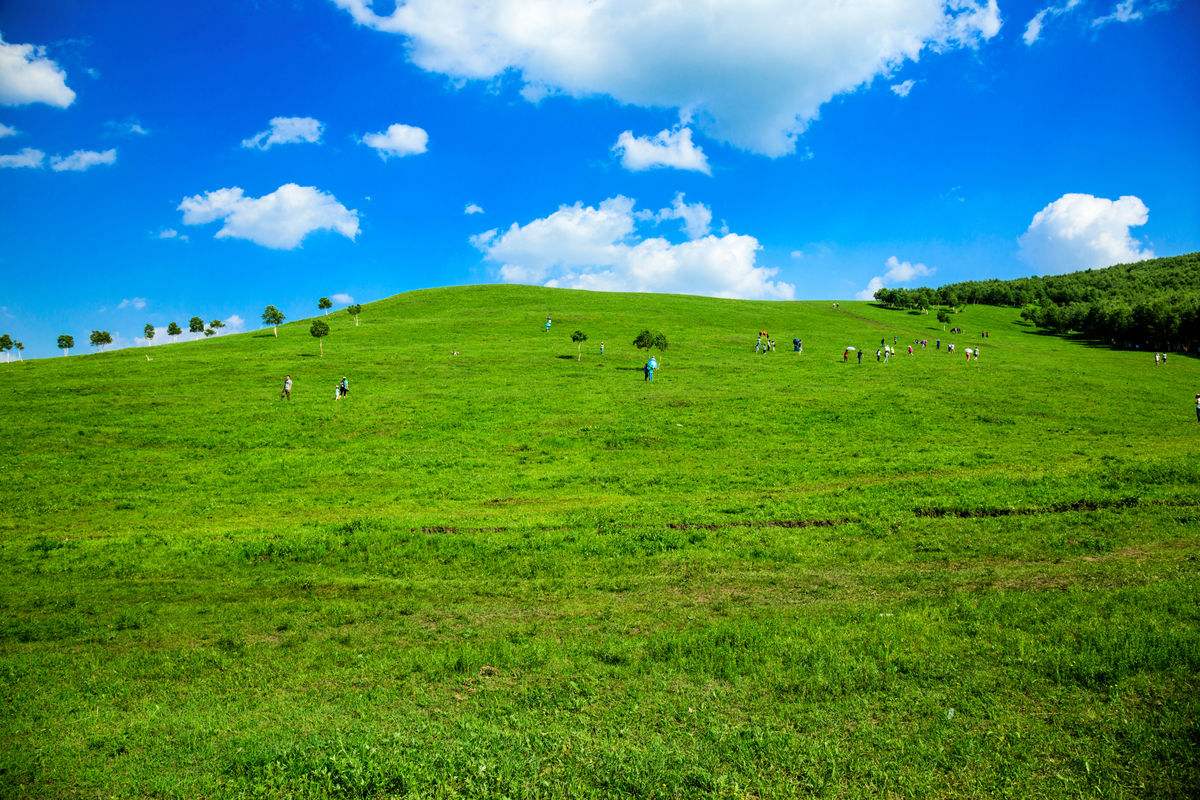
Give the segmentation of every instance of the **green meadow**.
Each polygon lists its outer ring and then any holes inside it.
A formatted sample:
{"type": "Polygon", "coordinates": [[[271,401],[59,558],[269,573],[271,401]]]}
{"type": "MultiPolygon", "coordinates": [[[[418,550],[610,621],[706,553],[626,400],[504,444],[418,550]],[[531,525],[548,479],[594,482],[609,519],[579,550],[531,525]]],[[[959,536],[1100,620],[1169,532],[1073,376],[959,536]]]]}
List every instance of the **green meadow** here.
{"type": "Polygon", "coordinates": [[[1187,798],[1200,786],[1200,428],[1194,412],[1200,361],[1175,355],[1158,368],[1149,353],[1112,350],[1038,332],[1013,309],[970,305],[953,319],[966,332],[949,336],[934,317],[857,303],[780,303],[490,286],[417,291],[365,306],[358,327],[345,312],[331,313],[322,357],[306,322],[208,340],[0,365],[0,796],[38,798],[792,798],[1187,798]],[[670,339],[653,384],[644,382],[633,338],[646,327],[670,339]],[[754,354],[760,327],[778,339],[776,353],[754,354]],[[881,337],[899,342],[890,365],[874,360],[881,337]],[[846,345],[866,349],[863,364],[841,361],[846,345]],[[335,403],[334,384],[347,375],[351,395],[335,403]],[[291,403],[278,397],[286,373],[295,381],[291,403]],[[961,350],[980,344],[981,360],[968,364],[961,350]],[[587,333],[580,360],[570,336],[587,333]]]}

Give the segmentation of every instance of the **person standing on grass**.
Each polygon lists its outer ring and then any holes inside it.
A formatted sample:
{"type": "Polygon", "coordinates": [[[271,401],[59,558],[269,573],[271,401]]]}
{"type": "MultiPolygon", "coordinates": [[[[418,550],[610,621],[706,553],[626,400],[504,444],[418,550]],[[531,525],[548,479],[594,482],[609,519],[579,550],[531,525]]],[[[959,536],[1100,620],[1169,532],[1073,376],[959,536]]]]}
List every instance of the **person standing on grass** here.
{"type": "Polygon", "coordinates": [[[653,382],[655,370],[658,368],[658,363],[655,357],[651,356],[646,363],[644,370],[645,370],[645,381],[649,382],[653,382]]]}
{"type": "Polygon", "coordinates": [[[1160,364],[1160,354],[1156,351],[1154,355],[1155,365],[1157,366],[1161,365],[1160,364]]]}
{"type": "Polygon", "coordinates": [[[339,395],[344,398],[348,395],[348,380],[344,375],[340,382],[338,387],[339,391],[339,395]]]}
{"type": "Polygon", "coordinates": [[[281,395],[281,399],[291,400],[292,384],[293,386],[292,378],[289,374],[284,379],[281,395]]]}
{"type": "Polygon", "coordinates": [[[605,344],[602,340],[600,343],[599,350],[600,355],[603,356],[605,353],[605,344]]]}
{"type": "Polygon", "coordinates": [[[1167,355],[1164,351],[1161,355],[1162,355],[1162,364],[1165,366],[1167,362],[1167,355]]]}
{"type": "Polygon", "coordinates": [[[552,320],[549,314],[544,324],[544,332],[548,333],[552,326],[552,320]]]}
{"type": "Polygon", "coordinates": [[[863,352],[860,348],[857,352],[857,361],[859,365],[861,365],[863,356],[863,352]]]}

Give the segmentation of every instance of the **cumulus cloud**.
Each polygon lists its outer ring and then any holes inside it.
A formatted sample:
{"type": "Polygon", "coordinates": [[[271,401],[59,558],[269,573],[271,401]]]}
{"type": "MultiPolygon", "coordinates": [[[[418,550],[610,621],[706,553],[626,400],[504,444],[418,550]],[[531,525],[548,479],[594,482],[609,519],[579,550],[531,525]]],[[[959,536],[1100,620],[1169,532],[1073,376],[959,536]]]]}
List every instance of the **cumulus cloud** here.
{"type": "Polygon", "coordinates": [[[463,214],[468,215],[472,215],[485,213],[484,209],[479,205],[473,202],[465,205],[463,214]]]}
{"type": "Polygon", "coordinates": [[[336,304],[343,305],[348,305],[354,303],[354,299],[349,293],[335,293],[330,296],[331,301],[336,304]]]}
{"type": "Polygon", "coordinates": [[[922,263],[918,262],[901,261],[894,254],[885,261],[886,270],[883,275],[872,276],[866,287],[856,295],[857,299],[864,300],[869,300],[873,298],[876,291],[887,286],[910,282],[918,277],[925,277],[933,274],[934,270],[922,263]]]}
{"type": "Polygon", "coordinates": [[[687,126],[673,130],[663,130],[654,136],[634,136],[630,129],[621,133],[612,148],[613,152],[620,155],[622,166],[632,171],[640,171],[658,167],[667,167],[711,174],[705,153],[692,142],[692,132],[687,126]]]}
{"type": "Polygon", "coordinates": [[[220,220],[224,223],[215,238],[241,238],[272,249],[295,249],[311,232],[330,229],[354,241],[359,231],[358,211],[345,208],[333,195],[311,187],[288,183],[259,198],[247,197],[240,187],[224,188],[184,198],[178,207],[183,213],[183,224],[198,225],[220,220]]]}
{"type": "Polygon", "coordinates": [[[690,204],[686,202],[684,193],[680,192],[675,195],[672,205],[656,212],[648,211],[641,211],[635,212],[635,218],[660,222],[671,220],[679,220],[685,233],[689,239],[697,239],[706,236],[710,231],[712,216],[711,208],[702,203],[694,203],[690,204]]]}
{"type": "Polygon", "coordinates": [[[1098,268],[1120,263],[1128,263],[1155,257],[1154,253],[1131,236],[1130,228],[1144,225],[1148,220],[1148,208],[1139,197],[1129,195],[1113,200],[1080,193],[1067,193],[1035,214],[1028,229],[1019,239],[1020,251],[1023,259],[1041,272],[1058,273],[1089,268],[1098,268]]]}
{"type": "Polygon", "coordinates": [[[907,97],[915,86],[916,81],[912,79],[909,79],[902,82],[891,85],[890,90],[899,97],[907,97]]]}
{"type": "Polygon", "coordinates": [[[147,307],[147,301],[143,298],[137,297],[122,299],[118,305],[118,309],[130,309],[141,310],[147,307]]]}
{"type": "Polygon", "coordinates": [[[852,91],[926,53],[974,47],[996,35],[1002,24],[996,0],[892,0],[886,3],[831,3],[826,0],[712,0],[707,3],[570,0],[408,0],[387,14],[375,13],[371,0],[332,0],[359,24],[405,37],[410,58],[420,68],[462,80],[490,80],[510,72],[522,81],[526,98],[535,100],[551,91],[578,97],[605,95],[634,106],[678,109],[682,124],[693,120],[708,135],[742,148],[774,157],[793,152],[796,138],[832,98],[852,91]]]}
{"type": "Polygon", "coordinates": [[[54,61],[48,58],[44,47],[28,44],[6,43],[0,35],[0,105],[22,105],[34,103],[43,103],[61,108],[69,107],[77,95],[66,84],[66,74],[54,61]]]}
{"type": "Polygon", "coordinates": [[[1166,10],[1171,6],[1171,2],[1155,2],[1139,7],[1138,0],[1122,0],[1115,5],[1110,13],[1093,19],[1091,25],[1097,28],[1112,23],[1125,23],[1140,20],[1150,13],[1166,10]]]}
{"type": "Polygon", "coordinates": [[[266,150],[276,145],[300,143],[319,143],[325,127],[319,120],[309,117],[275,117],[270,120],[268,129],[257,133],[241,142],[243,148],[266,150]]]}
{"type": "Polygon", "coordinates": [[[423,128],[396,123],[391,125],[383,132],[365,134],[362,138],[362,143],[376,150],[381,158],[386,161],[390,157],[401,157],[427,152],[428,134],[423,128]]]}
{"type": "Polygon", "coordinates": [[[10,154],[0,155],[0,168],[38,168],[42,167],[45,157],[44,152],[36,149],[27,147],[14,154],[10,154]]]}
{"type": "Polygon", "coordinates": [[[85,171],[95,166],[104,165],[113,165],[117,159],[117,152],[115,148],[103,151],[77,150],[67,156],[55,156],[51,158],[51,169],[55,171],[85,171]]]}
{"type": "Polygon", "coordinates": [[[158,239],[169,240],[173,240],[187,242],[189,239],[187,235],[179,233],[175,228],[163,228],[157,235],[158,239]]]}
{"type": "Polygon", "coordinates": [[[19,131],[13,127],[0,123],[0,138],[5,138],[17,135],[19,131]]]}
{"type": "Polygon", "coordinates": [[[726,297],[786,299],[794,298],[794,285],[775,280],[779,270],[760,266],[755,262],[761,244],[752,236],[729,233],[722,236],[707,235],[677,244],[661,237],[641,237],[636,230],[638,219],[634,199],[619,195],[589,207],[579,202],[522,225],[514,223],[505,231],[489,230],[470,238],[473,244],[483,252],[485,259],[499,266],[499,274],[504,281],[607,291],[671,292],[726,297]]]}

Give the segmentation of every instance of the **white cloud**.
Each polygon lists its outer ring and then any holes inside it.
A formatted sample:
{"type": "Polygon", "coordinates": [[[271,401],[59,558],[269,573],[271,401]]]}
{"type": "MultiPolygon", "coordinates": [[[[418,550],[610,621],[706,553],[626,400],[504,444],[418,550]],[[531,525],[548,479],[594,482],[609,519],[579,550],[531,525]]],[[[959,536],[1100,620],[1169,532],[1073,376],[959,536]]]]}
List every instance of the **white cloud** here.
{"type": "Polygon", "coordinates": [[[13,127],[0,123],[0,138],[5,138],[17,135],[19,131],[13,127]]]}
{"type": "Polygon", "coordinates": [[[660,222],[671,220],[680,220],[684,231],[690,240],[701,238],[709,234],[712,220],[712,213],[710,208],[702,203],[686,203],[684,193],[678,192],[675,196],[671,206],[661,209],[657,212],[645,211],[639,211],[634,214],[635,218],[660,222]]]}
{"type": "Polygon", "coordinates": [[[345,208],[333,195],[311,187],[289,183],[281,186],[275,191],[258,198],[247,197],[240,187],[224,188],[183,199],[178,207],[183,213],[183,224],[196,225],[222,220],[223,224],[215,238],[241,238],[274,249],[295,249],[312,231],[332,230],[352,240],[359,234],[358,211],[345,208]]]}
{"type": "Polygon", "coordinates": [[[241,142],[243,148],[266,150],[276,145],[302,143],[319,143],[325,127],[319,120],[309,117],[275,117],[270,120],[268,129],[257,133],[241,142]]]}
{"type": "Polygon", "coordinates": [[[1080,193],[1067,193],[1035,214],[1028,229],[1019,239],[1021,257],[1041,272],[1058,273],[1089,268],[1098,268],[1120,263],[1128,263],[1155,257],[1154,253],[1131,236],[1129,228],[1144,225],[1148,220],[1148,209],[1140,198],[1130,195],[1113,200],[1080,193]]]}
{"type": "Polygon", "coordinates": [[[157,235],[159,239],[180,241],[185,242],[189,241],[189,237],[185,234],[180,234],[175,228],[164,228],[157,235]]]}
{"type": "Polygon", "coordinates": [[[348,305],[354,303],[354,299],[349,293],[335,293],[329,296],[332,302],[339,305],[348,305]]]}
{"type": "Polygon", "coordinates": [[[805,255],[804,251],[800,250],[792,250],[789,254],[790,258],[798,260],[803,259],[805,255]]]}
{"type": "Polygon", "coordinates": [[[627,170],[638,171],[659,167],[668,167],[711,174],[705,153],[692,142],[692,132],[687,126],[673,130],[663,130],[652,137],[636,136],[629,130],[622,132],[611,150],[621,155],[621,163],[627,170]]]}
{"type": "Polygon", "coordinates": [[[149,130],[143,126],[135,118],[122,121],[109,121],[105,123],[105,127],[110,135],[117,136],[146,136],[150,134],[149,130]]]}
{"type": "Polygon", "coordinates": [[[485,213],[484,209],[479,205],[473,202],[465,205],[464,210],[464,215],[472,215],[485,213]]]}
{"type": "Polygon", "coordinates": [[[419,127],[396,123],[391,125],[383,132],[365,134],[362,138],[362,143],[376,150],[382,159],[386,161],[390,157],[403,157],[409,155],[419,154],[427,152],[428,136],[426,131],[419,127]]]}
{"type": "Polygon", "coordinates": [[[618,195],[591,207],[578,202],[523,225],[515,223],[502,233],[495,229],[470,237],[489,262],[499,265],[499,274],[504,281],[607,291],[668,292],[727,297],[787,299],[794,297],[794,285],[775,280],[779,270],[756,265],[759,241],[752,236],[729,233],[719,237],[710,235],[677,244],[660,237],[642,238],[636,232],[635,200],[618,195]]]}
{"type": "Polygon", "coordinates": [[[1080,4],[1081,0],[1067,0],[1060,4],[1052,4],[1038,11],[1029,21],[1026,25],[1022,35],[1023,41],[1029,47],[1040,38],[1046,21],[1064,15],[1073,10],[1080,4]]]}
{"type": "Polygon", "coordinates": [[[492,80],[510,71],[522,81],[527,100],[555,91],[576,97],[604,95],[635,106],[677,109],[683,125],[692,120],[708,135],[761,154],[779,156],[793,152],[796,137],[817,117],[823,104],[919,59],[923,53],[975,47],[996,35],[1002,25],[996,0],[901,0],[831,3],[826,0],[710,0],[706,3],[572,0],[408,0],[387,14],[376,14],[369,0],[332,0],[359,24],[404,36],[411,59],[420,68],[462,80],[492,80]]]}
{"type": "Polygon", "coordinates": [[[885,262],[887,269],[882,276],[873,276],[869,281],[866,287],[856,295],[857,299],[864,300],[873,299],[875,292],[879,289],[901,283],[908,283],[918,277],[926,277],[933,274],[934,270],[920,262],[915,263],[907,261],[901,261],[894,255],[888,258],[885,262]]]}
{"type": "Polygon", "coordinates": [[[118,309],[127,309],[131,308],[137,310],[141,310],[147,307],[147,302],[144,298],[138,297],[122,299],[118,305],[118,309]]]}
{"type": "Polygon", "coordinates": [[[911,78],[902,82],[891,85],[890,90],[898,96],[903,98],[908,96],[917,82],[911,78]]]}
{"type": "Polygon", "coordinates": [[[110,149],[105,151],[77,150],[67,156],[55,156],[51,158],[51,169],[55,171],[84,171],[99,165],[113,165],[117,159],[117,149],[110,149]]]}
{"type": "Polygon", "coordinates": [[[45,47],[28,44],[6,43],[0,35],[0,105],[21,105],[35,103],[43,103],[61,108],[69,107],[77,95],[66,84],[66,73],[52,60],[45,57],[45,47]]]}
{"type": "Polygon", "coordinates": [[[1140,20],[1148,13],[1164,10],[1170,6],[1170,2],[1158,2],[1142,8],[1138,8],[1137,0],[1120,0],[1109,14],[1093,19],[1091,23],[1093,27],[1102,27],[1112,22],[1125,23],[1140,20]]]}
{"type": "Polygon", "coordinates": [[[41,151],[36,149],[27,147],[14,154],[10,154],[0,155],[0,168],[38,168],[42,167],[46,155],[41,151]]]}

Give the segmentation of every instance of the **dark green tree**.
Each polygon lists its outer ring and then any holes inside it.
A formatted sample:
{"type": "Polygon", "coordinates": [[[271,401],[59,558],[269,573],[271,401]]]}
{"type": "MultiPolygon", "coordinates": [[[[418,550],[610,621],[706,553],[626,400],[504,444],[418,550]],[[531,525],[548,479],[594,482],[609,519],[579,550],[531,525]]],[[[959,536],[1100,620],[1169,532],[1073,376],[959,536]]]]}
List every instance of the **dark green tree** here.
{"type": "Polygon", "coordinates": [[[89,339],[92,346],[102,349],[106,346],[112,343],[111,333],[107,331],[93,330],[90,335],[89,339]]]}
{"type": "Polygon", "coordinates": [[[578,349],[577,360],[581,362],[582,343],[588,340],[588,335],[580,330],[577,330],[572,333],[571,338],[572,342],[577,343],[578,349]]]}
{"type": "Polygon", "coordinates": [[[323,356],[323,338],[329,335],[330,331],[328,324],[321,320],[314,320],[310,327],[310,335],[317,339],[319,343],[321,356],[323,356]]]}
{"type": "Polygon", "coordinates": [[[76,346],[72,335],[64,334],[57,337],[57,346],[63,351],[64,357],[69,356],[69,350],[76,346]]]}
{"type": "Polygon", "coordinates": [[[328,311],[332,306],[332,301],[327,297],[321,297],[318,301],[318,308],[327,316],[328,311]]]}
{"type": "Polygon", "coordinates": [[[175,322],[173,321],[168,324],[167,332],[168,336],[174,338],[182,334],[182,328],[175,322]]]}
{"type": "Polygon", "coordinates": [[[144,337],[148,344],[152,343],[152,341],[155,335],[155,329],[153,325],[148,322],[144,327],[143,331],[144,337]]]}
{"type": "Polygon", "coordinates": [[[198,316],[193,316],[189,321],[189,332],[196,333],[202,333],[205,328],[204,320],[198,316]]]}
{"type": "Polygon", "coordinates": [[[262,313],[261,318],[264,324],[272,326],[275,337],[278,337],[278,327],[285,320],[285,316],[279,309],[272,305],[267,305],[262,313]]]}
{"type": "Polygon", "coordinates": [[[359,324],[359,318],[362,308],[361,304],[356,303],[347,307],[346,311],[354,318],[356,328],[359,324]]]}
{"type": "Polygon", "coordinates": [[[10,335],[8,334],[0,335],[0,352],[4,353],[6,363],[9,359],[9,352],[13,349],[14,343],[10,335]]]}

